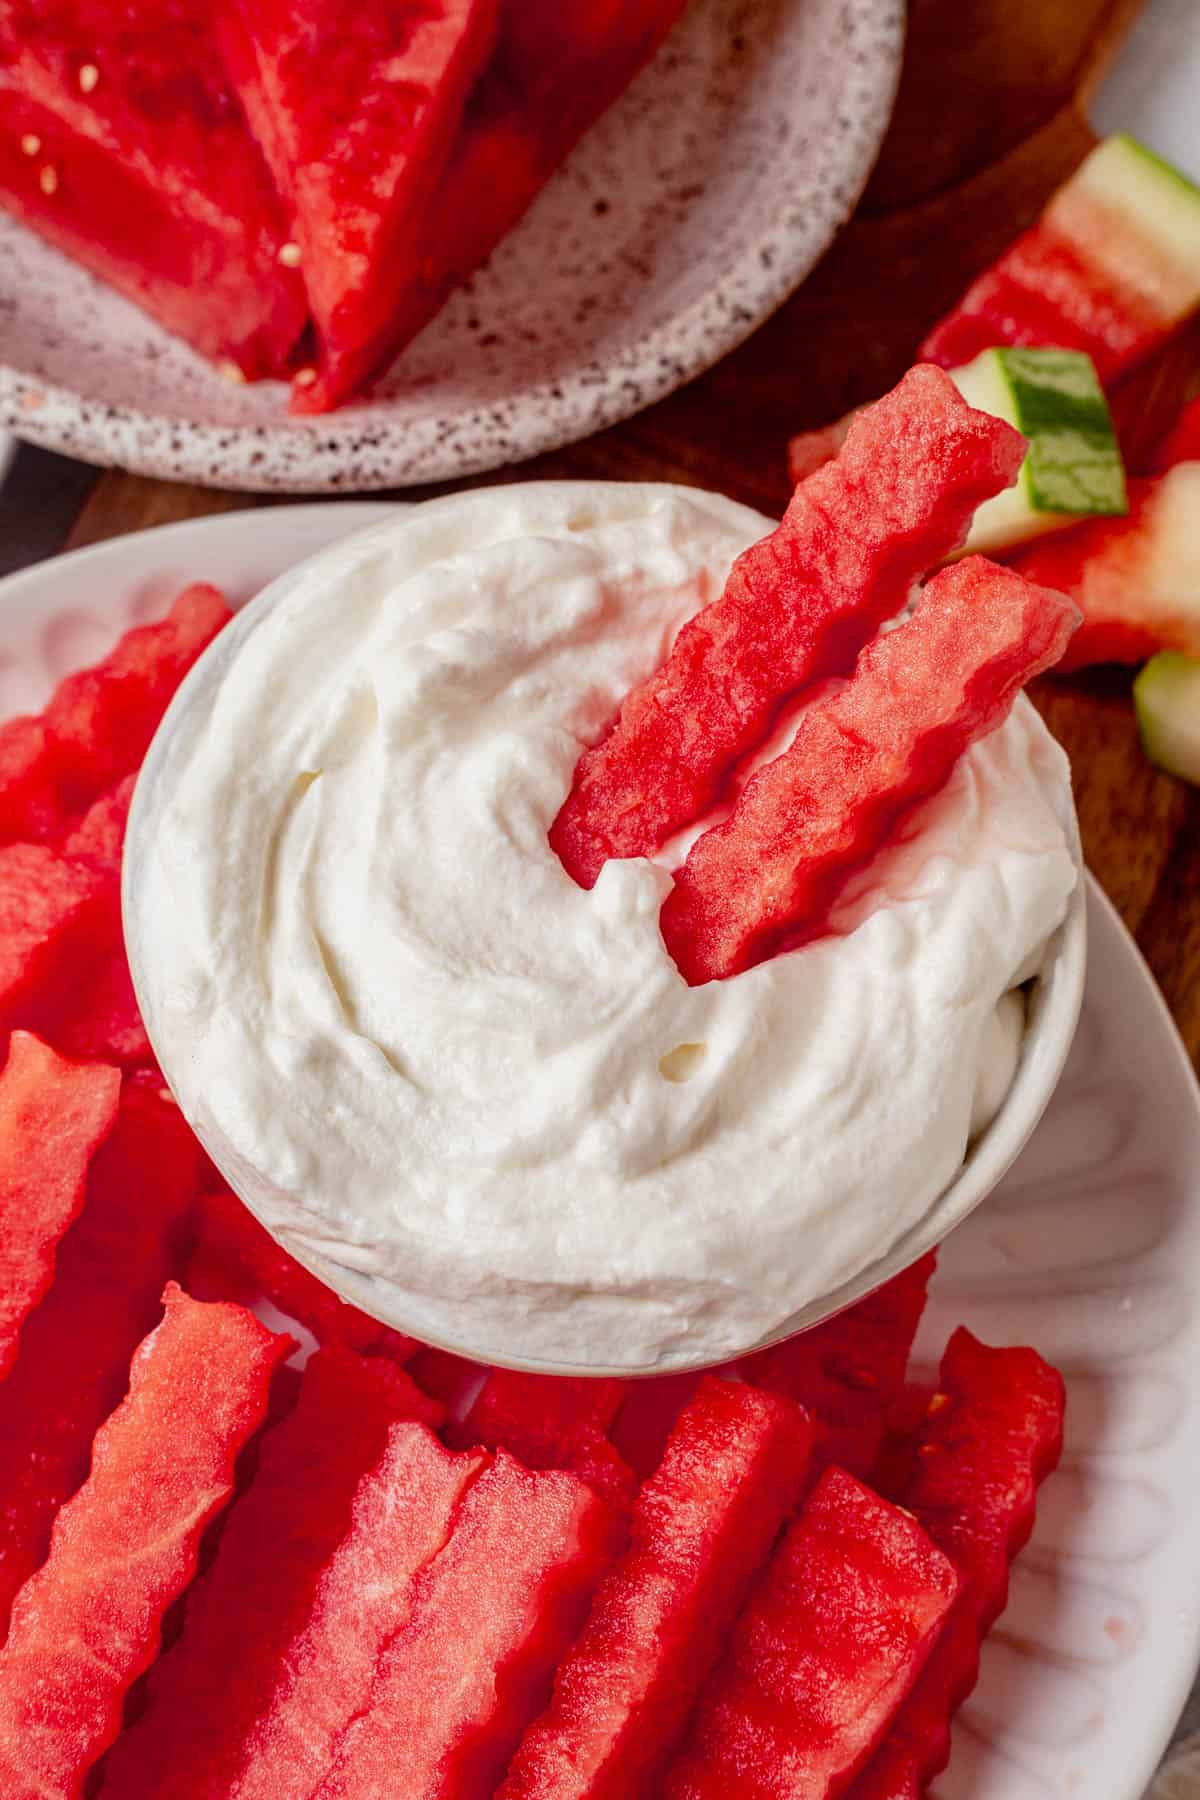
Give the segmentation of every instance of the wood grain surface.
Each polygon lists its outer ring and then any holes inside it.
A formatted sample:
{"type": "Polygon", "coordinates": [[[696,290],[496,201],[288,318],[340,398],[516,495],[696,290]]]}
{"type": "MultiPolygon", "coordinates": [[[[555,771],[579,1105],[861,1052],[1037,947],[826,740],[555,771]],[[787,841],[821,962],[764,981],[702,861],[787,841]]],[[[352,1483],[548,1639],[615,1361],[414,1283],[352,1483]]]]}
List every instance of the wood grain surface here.
{"type": "MultiPolygon", "coordinates": [[[[913,0],[899,103],[878,165],[854,219],[801,291],[745,345],[689,387],[620,427],[487,480],[550,476],[678,480],[716,489],[773,513],[786,503],[785,448],[787,437],[878,393],[900,376],[926,327],[953,302],[971,276],[1032,219],[1094,141],[1084,116],[1085,101],[1136,12],[1136,0],[913,0]]],[[[1130,706],[1128,674],[1108,669],[1041,684],[1034,698],[1072,759],[1086,859],[1134,933],[1165,995],[1193,1058],[1200,1061],[1200,793],[1151,768],[1140,752],[1130,706]]],[[[164,483],[112,471],[100,480],[73,529],[73,546],[162,522],[269,500],[164,483]]],[[[1120,411],[1132,442],[1149,442],[1200,362],[1195,333],[1121,396],[1120,411]]]]}

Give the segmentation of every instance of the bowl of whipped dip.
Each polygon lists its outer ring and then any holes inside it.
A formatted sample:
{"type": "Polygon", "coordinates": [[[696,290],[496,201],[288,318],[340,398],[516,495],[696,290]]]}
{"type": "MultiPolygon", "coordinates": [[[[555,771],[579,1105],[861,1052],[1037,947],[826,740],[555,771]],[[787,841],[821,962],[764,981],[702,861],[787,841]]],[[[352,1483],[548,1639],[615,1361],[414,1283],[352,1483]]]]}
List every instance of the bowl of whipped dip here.
{"type": "Polygon", "coordinates": [[[842,894],[828,935],[725,980],[689,988],[666,953],[657,918],[679,852],[607,863],[590,892],[569,878],[546,838],[584,744],[595,740],[630,686],[658,665],[680,624],[719,591],[734,557],[774,523],[718,495],[658,484],[524,483],[431,500],[321,552],[248,603],[191,672],[169,710],[139,777],[128,828],[123,899],[129,959],[148,1034],[175,1097],[224,1177],[281,1244],[343,1296],[401,1331],[490,1363],[554,1373],[650,1374],[721,1363],[847,1306],[946,1235],[990,1191],[1031,1134],[1062,1070],[1082,1000],[1085,897],[1066,757],[1024,698],[842,894]]]}

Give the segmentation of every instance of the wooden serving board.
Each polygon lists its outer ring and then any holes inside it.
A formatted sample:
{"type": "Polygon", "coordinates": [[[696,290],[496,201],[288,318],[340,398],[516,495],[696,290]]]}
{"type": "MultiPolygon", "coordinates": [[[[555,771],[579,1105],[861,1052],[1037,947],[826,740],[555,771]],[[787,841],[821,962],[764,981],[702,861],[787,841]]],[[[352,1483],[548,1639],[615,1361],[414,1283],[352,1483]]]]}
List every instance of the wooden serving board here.
{"type": "MultiPolygon", "coordinates": [[[[786,504],[785,445],[791,433],[829,420],[897,380],[927,326],[954,301],[972,275],[1029,222],[1094,141],[1084,115],[1087,99],[1137,11],[1137,0],[912,0],[908,46],[896,112],[877,168],[856,217],[800,292],[742,348],[681,392],[624,425],[486,481],[545,476],[678,480],[716,489],[775,514],[786,504]]],[[[1146,954],[1194,1059],[1200,1059],[1200,793],[1154,770],[1141,755],[1130,706],[1128,674],[1107,670],[1042,684],[1035,698],[1072,759],[1086,857],[1146,954]]],[[[73,546],[171,520],[270,500],[147,480],[116,472],[100,478],[69,539],[73,546]]],[[[1122,408],[1146,441],[1200,359],[1200,336],[1171,350],[1122,408]]]]}

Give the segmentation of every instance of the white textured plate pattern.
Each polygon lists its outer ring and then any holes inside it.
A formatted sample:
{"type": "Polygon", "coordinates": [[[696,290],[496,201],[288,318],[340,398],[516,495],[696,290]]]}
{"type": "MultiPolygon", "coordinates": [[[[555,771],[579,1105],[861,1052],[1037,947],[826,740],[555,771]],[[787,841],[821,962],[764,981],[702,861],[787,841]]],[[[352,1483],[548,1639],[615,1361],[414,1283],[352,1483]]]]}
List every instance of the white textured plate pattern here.
{"type": "MultiPolygon", "coordinates": [[[[1190,1687],[1200,1646],[1200,1534],[1194,1518],[1200,1486],[1200,1109],[1195,1081],[1160,997],[1116,915],[1093,886],[1090,897],[1090,974],[1082,1021],[1061,1086],[1035,1138],[996,1192],[947,1243],[917,1347],[918,1360],[931,1365],[954,1324],[963,1322],[991,1342],[1032,1342],[1065,1370],[1069,1396],[1066,1457],[1044,1494],[1035,1537],[1015,1571],[1010,1605],[985,1651],[982,1679],[960,1718],[951,1765],[934,1790],[944,1800],[1140,1800],[1190,1687]]],[[[382,515],[383,507],[323,505],[233,514],[139,534],[62,558],[0,584],[0,715],[41,702],[54,678],[106,648],[119,628],[158,612],[188,579],[211,578],[241,600],[304,555],[382,515]]]]}
{"type": "Polygon", "coordinates": [[[370,399],[319,419],[288,419],[282,385],[233,386],[132,306],[0,214],[0,423],[36,442],[92,461],[225,487],[320,492],[380,489],[497,467],[577,438],[627,417],[704,369],[746,337],[809,272],[855,204],[877,153],[894,98],[903,41],[904,0],[694,0],[654,61],[583,141],[516,231],[408,350],[370,399]]]}

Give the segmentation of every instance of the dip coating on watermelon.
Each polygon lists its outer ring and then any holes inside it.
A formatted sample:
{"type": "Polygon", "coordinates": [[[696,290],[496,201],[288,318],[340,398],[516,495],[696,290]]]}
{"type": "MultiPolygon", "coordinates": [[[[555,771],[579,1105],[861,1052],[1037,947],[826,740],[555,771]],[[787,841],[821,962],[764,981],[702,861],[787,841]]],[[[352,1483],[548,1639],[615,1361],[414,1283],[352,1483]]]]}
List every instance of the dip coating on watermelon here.
{"type": "Polygon", "coordinates": [[[321,372],[293,390],[293,411],[328,411],[348,389],[374,373],[382,356],[394,354],[431,320],[452,290],[477,268],[525,213],[546,181],[594,120],[616,100],[683,10],[682,0],[552,0],[525,0],[502,7],[496,48],[469,99],[446,168],[412,230],[406,268],[397,261],[386,341],[367,343],[359,357],[345,356],[332,379],[321,372]]]}
{"type": "Polygon", "coordinates": [[[1088,521],[1067,532],[1016,551],[1009,561],[1027,577],[1066,593],[1082,612],[1082,623],[1059,663],[1059,673],[1101,662],[1135,663],[1164,648],[1200,656],[1200,461],[1182,461],[1159,477],[1129,482],[1130,513],[1124,518],[1088,521]]]}
{"type": "Polygon", "coordinates": [[[661,910],[663,939],[690,985],[729,976],[770,954],[786,935],[814,935],[845,878],[871,857],[908,806],[938,790],[967,746],[1002,723],[1023,683],[1059,659],[1079,616],[1068,600],[976,556],[940,572],[924,587],[912,619],[868,645],[846,687],[804,711],[790,748],[751,777],[728,820],[699,837],[661,910]]]}
{"type": "Polygon", "coordinates": [[[315,1791],[314,1800],[355,1800],[400,1793],[408,1800],[489,1793],[500,1778],[524,1727],[547,1699],[553,1670],[580,1626],[592,1590],[611,1556],[612,1528],[608,1508],[585,1484],[562,1472],[529,1473],[502,1451],[466,1491],[447,1545],[420,1577],[411,1613],[378,1661],[364,1712],[339,1736],[332,1773],[315,1791]]]}
{"type": "Polygon", "coordinates": [[[684,1751],[670,1772],[663,1793],[673,1800],[782,1800],[785,1795],[824,1800],[838,1793],[878,1743],[931,1653],[960,1586],[953,1566],[912,1517],[877,1496],[841,1469],[828,1469],[772,1559],[737,1624],[729,1649],[700,1700],[684,1751]]]}
{"type": "MultiPolygon", "coordinates": [[[[363,1358],[334,1345],[315,1354],[304,1372],[295,1408],[263,1438],[259,1463],[248,1491],[240,1497],[222,1534],[215,1559],[188,1595],[184,1632],[150,1674],[146,1709],[115,1745],[106,1764],[106,1785],[127,1800],[199,1800],[210,1795],[259,1793],[267,1764],[250,1745],[287,1741],[283,1724],[267,1724],[282,1706],[290,1718],[292,1674],[283,1657],[308,1624],[328,1565],[354,1527],[360,1488],[383,1458],[396,1422],[415,1418],[438,1424],[441,1412],[386,1358],[363,1358]]],[[[342,1620],[361,1629],[370,1594],[362,1592],[342,1620]]],[[[346,1676],[333,1665],[321,1671],[326,1695],[340,1692],[346,1676]]]]}
{"type": "Polygon", "coordinates": [[[283,374],[306,321],[306,302],[298,274],[278,257],[287,236],[287,218],[219,56],[210,10],[198,0],[127,0],[117,11],[103,0],[11,0],[0,15],[0,193],[23,219],[148,309],[210,357],[229,360],[246,378],[283,374]],[[39,141],[37,156],[22,155],[19,146],[27,136],[39,141]]]}
{"type": "Polygon", "coordinates": [[[898,1498],[952,1561],[961,1579],[961,1592],[943,1634],[921,1676],[893,1723],[887,1740],[850,1790],[851,1800],[917,1800],[949,1758],[951,1717],[977,1680],[980,1645],[1007,1601],[1010,1564],[1030,1536],[1035,1517],[1037,1487],[1059,1463],[1066,1393],[1061,1375],[1029,1348],[993,1349],[960,1328],[952,1337],[942,1362],[939,1386],[919,1430],[909,1476],[898,1498]]]}
{"type": "Polygon", "coordinates": [[[1098,146],[1053,197],[1039,220],[972,284],[956,308],[932,329],[918,354],[949,369],[971,361],[981,350],[1003,344],[1082,350],[1091,356],[1102,379],[1107,382],[1153,350],[1200,302],[1200,192],[1178,172],[1128,135],[1118,133],[1098,146]]]}
{"type": "Polygon", "coordinates": [[[67,1062],[31,1034],[14,1032],[0,1078],[0,1380],[15,1359],[20,1328],[51,1284],[58,1243],[84,1204],[88,1165],[116,1118],[121,1079],[116,1068],[67,1062]]]}
{"type": "Polygon", "coordinates": [[[227,59],[256,134],[295,219],[286,257],[301,270],[318,333],[323,391],[331,402],[344,397],[396,347],[395,298],[424,251],[417,229],[425,203],[446,165],[471,87],[493,46],[498,0],[392,0],[347,11],[337,0],[222,0],[215,11],[227,59]]]}
{"type": "Polygon", "coordinates": [[[737,761],[763,739],[786,697],[814,681],[851,671],[857,651],[902,604],[913,582],[963,543],[977,506],[1012,483],[1025,453],[1025,440],[1010,425],[967,406],[946,375],[918,365],[886,397],[856,414],[839,455],[798,487],[778,529],[737,558],[722,595],[683,626],[664,665],[628,695],[608,737],[581,756],[569,795],[551,829],[551,842],[575,880],[590,888],[607,858],[653,854],[676,830],[703,816],[737,761]]]}
{"type": "Polygon", "coordinates": [[[795,1404],[728,1381],[708,1377],[678,1419],[658,1470],[640,1492],[634,1510],[629,1549],[602,1581],[583,1632],[558,1668],[552,1702],[523,1738],[497,1800],[636,1800],[656,1793],[655,1779],[681,1730],[699,1685],[710,1672],[748,1586],[801,1493],[811,1438],[811,1422],[795,1404]]]}
{"type": "Polygon", "coordinates": [[[201,1534],[232,1494],[235,1457],[265,1416],[271,1374],[291,1342],[270,1333],[244,1309],[198,1304],[169,1283],[164,1320],[140,1348],[131,1366],[129,1395],[96,1435],[89,1478],[57,1516],[48,1559],[17,1597],[0,1661],[0,1786],[9,1800],[53,1794],[80,1795],[86,1772],[119,1731],[124,1694],[157,1654],[163,1614],[194,1575],[201,1534]]]}

